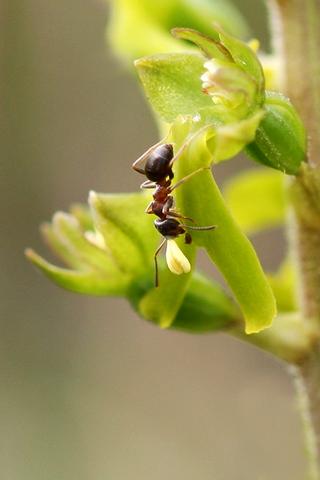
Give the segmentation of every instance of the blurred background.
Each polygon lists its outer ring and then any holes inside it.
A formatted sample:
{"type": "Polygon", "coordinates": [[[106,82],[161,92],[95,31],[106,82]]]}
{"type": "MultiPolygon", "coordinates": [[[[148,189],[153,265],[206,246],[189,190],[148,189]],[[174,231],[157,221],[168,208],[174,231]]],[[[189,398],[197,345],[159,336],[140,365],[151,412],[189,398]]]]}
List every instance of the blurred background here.
{"type": "MultiPolygon", "coordinates": [[[[0,357],[0,464],[2,480],[272,480],[297,480],[303,477],[304,462],[299,419],[290,381],[284,366],[266,354],[223,335],[192,336],[184,333],[163,331],[137,317],[124,300],[78,296],[59,289],[33,269],[24,258],[23,250],[28,245],[45,254],[37,226],[59,209],[64,210],[74,201],[86,201],[89,189],[106,192],[136,191],[141,180],[130,169],[132,161],[158,138],[151,115],[137,83],[113,55],[105,41],[105,28],[108,17],[108,6],[101,0],[0,0],[1,122],[0,204],[1,218],[0,254],[1,318],[0,357]]],[[[268,48],[266,13],[262,1],[238,0],[237,4],[248,20],[253,34],[261,38],[264,48],[268,48]]],[[[280,230],[254,238],[254,242],[265,266],[275,269],[281,257],[284,242],[280,230]]],[[[219,168],[216,172],[220,181],[234,170],[252,165],[240,158],[219,168]]]]}

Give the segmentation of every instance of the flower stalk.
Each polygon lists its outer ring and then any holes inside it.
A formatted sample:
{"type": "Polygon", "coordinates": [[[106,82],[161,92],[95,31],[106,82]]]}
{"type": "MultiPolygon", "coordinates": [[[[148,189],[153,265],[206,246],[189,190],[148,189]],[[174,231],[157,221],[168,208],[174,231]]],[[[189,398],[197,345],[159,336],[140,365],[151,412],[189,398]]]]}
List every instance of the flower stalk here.
{"type": "MultiPolygon", "coordinates": [[[[296,259],[300,282],[299,288],[301,313],[306,323],[311,318],[320,326],[320,226],[317,205],[320,189],[320,61],[319,57],[320,45],[320,0],[269,0],[272,24],[274,31],[275,46],[282,59],[282,78],[283,88],[300,114],[307,129],[309,139],[308,150],[308,165],[294,181],[290,188],[293,213],[291,218],[290,235],[292,249],[296,259]]],[[[320,345],[317,341],[311,352],[301,365],[294,370],[298,396],[304,422],[309,463],[309,479],[319,480],[320,473],[320,345]]]]}

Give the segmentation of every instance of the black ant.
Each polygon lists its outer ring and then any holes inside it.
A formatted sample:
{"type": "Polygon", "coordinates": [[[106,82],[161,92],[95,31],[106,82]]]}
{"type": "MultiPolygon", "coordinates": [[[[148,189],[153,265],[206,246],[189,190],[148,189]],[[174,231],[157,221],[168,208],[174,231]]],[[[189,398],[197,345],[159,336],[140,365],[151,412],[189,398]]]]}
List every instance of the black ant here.
{"type": "Polygon", "coordinates": [[[184,146],[174,156],[173,145],[160,142],[150,148],[140,157],[133,163],[132,168],[136,171],[146,176],[147,180],[143,182],[140,188],[145,189],[154,188],[153,200],[148,206],[145,212],[149,214],[155,214],[158,218],[154,222],[155,227],[164,238],[154,255],[155,267],[155,283],[156,287],[159,285],[157,256],[166,242],[184,234],[186,244],[192,243],[192,237],[185,229],[196,230],[213,230],[217,226],[191,226],[181,223],[178,219],[194,221],[190,218],[182,215],[174,209],[174,199],[171,193],[178,187],[197,174],[210,167],[203,167],[196,170],[182,179],[172,186],[171,182],[174,177],[172,167],[175,160],[183,153],[184,146]],[[137,166],[144,161],[144,169],[137,166]]]}

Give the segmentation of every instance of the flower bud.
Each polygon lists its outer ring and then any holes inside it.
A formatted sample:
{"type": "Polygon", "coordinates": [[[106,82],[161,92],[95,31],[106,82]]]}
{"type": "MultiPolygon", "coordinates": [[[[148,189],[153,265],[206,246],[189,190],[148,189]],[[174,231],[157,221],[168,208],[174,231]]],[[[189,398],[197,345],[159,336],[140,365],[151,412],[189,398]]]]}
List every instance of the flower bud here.
{"type": "Polygon", "coordinates": [[[258,162],[281,171],[287,174],[293,175],[297,174],[303,161],[305,160],[306,150],[306,134],[301,119],[288,98],[278,93],[272,92],[268,92],[264,107],[266,112],[257,130],[254,142],[247,145],[246,150],[249,155],[258,162]]]}

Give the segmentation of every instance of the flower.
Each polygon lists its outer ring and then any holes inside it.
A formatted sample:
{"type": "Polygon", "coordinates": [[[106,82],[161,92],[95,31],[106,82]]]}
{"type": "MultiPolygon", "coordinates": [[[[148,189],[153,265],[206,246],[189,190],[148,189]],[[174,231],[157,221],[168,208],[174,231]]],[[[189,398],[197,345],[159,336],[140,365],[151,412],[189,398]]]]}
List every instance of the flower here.
{"type": "Polygon", "coordinates": [[[252,78],[241,68],[235,62],[228,60],[212,59],[205,62],[204,66],[206,70],[201,77],[203,92],[211,96],[214,104],[222,104],[228,109],[234,109],[241,108],[241,113],[245,115],[250,105],[254,103],[254,97],[256,93],[256,86],[252,78]]]}
{"type": "Polygon", "coordinates": [[[183,253],[179,247],[174,239],[170,238],[167,240],[166,259],[168,267],[172,273],[179,275],[183,273],[189,273],[191,269],[191,266],[189,261],[183,253]]]}

